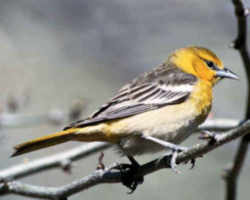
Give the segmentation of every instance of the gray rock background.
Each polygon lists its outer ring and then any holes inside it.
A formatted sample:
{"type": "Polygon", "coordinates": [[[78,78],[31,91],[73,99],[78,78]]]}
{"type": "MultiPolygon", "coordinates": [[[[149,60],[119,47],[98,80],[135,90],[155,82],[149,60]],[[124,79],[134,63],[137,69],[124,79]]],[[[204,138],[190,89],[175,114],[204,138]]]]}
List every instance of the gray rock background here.
{"type": "MultiPolygon", "coordinates": [[[[87,98],[88,105],[85,116],[90,113],[109,98],[125,83],[140,73],[148,70],[164,61],[169,53],[175,49],[189,45],[205,46],[215,51],[225,64],[240,76],[241,80],[237,82],[226,80],[216,87],[214,94],[213,116],[242,119],[244,115],[246,92],[246,79],[240,58],[237,52],[227,47],[236,35],[236,22],[231,1],[161,0],[142,0],[138,1],[128,0],[111,0],[107,1],[97,0],[45,0],[41,1],[25,0],[0,1],[0,103],[3,105],[9,95],[21,95],[28,90],[31,98],[30,103],[21,113],[38,115],[53,108],[67,109],[76,98],[87,98]]],[[[180,167],[183,173],[177,175],[170,170],[163,170],[146,177],[145,182],[133,195],[126,195],[127,189],[119,184],[101,185],[75,195],[70,198],[75,200],[110,199],[198,199],[207,200],[224,198],[224,181],[220,178],[224,168],[233,158],[237,142],[234,142],[208,154],[202,158],[197,160],[197,167],[193,170],[188,170],[189,166],[180,167]]],[[[75,142],[61,145],[15,158],[9,159],[13,146],[18,143],[59,130],[61,126],[40,125],[24,128],[0,129],[0,153],[1,157],[0,170],[21,162],[25,159],[35,159],[71,148],[82,144],[75,142]]],[[[59,186],[68,183],[93,171],[96,166],[98,153],[95,156],[76,162],[71,175],[67,175],[58,169],[47,171],[21,179],[25,182],[45,186],[59,186]]],[[[250,180],[249,157],[239,181],[239,199],[247,199],[250,180]]],[[[110,150],[105,153],[104,161],[107,165],[117,161],[124,161],[110,150]]],[[[150,155],[137,158],[142,164],[158,155],[150,155]]],[[[19,200],[30,198],[9,195],[0,198],[6,200],[14,199],[19,200]]],[[[184,145],[189,145],[199,142],[196,135],[187,141],[184,145]]]]}

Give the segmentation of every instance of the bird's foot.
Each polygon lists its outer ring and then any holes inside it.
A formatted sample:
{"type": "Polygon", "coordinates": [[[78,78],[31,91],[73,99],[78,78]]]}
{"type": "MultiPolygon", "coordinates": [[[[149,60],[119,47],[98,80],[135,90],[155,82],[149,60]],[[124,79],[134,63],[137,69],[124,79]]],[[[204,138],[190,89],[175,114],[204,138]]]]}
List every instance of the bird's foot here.
{"type": "MultiPolygon", "coordinates": [[[[177,166],[176,159],[179,153],[187,151],[189,149],[186,147],[181,146],[177,145],[172,146],[175,147],[171,150],[173,150],[172,157],[171,156],[170,166],[173,170],[175,173],[180,173],[180,172],[177,168],[177,166]]],[[[192,166],[193,168],[193,164],[191,161],[192,166]]]]}
{"type": "Polygon", "coordinates": [[[143,183],[144,179],[144,177],[140,175],[138,175],[138,170],[139,172],[140,165],[130,164],[119,164],[113,168],[116,169],[120,171],[121,175],[121,180],[122,184],[130,189],[130,190],[128,193],[128,194],[132,194],[136,189],[138,185],[143,183]]]}
{"type": "Polygon", "coordinates": [[[193,169],[194,168],[196,163],[196,159],[192,158],[190,161],[191,165],[190,169],[193,169]]]}
{"type": "Polygon", "coordinates": [[[191,165],[190,169],[193,169],[194,168],[196,163],[196,159],[194,158],[193,158],[190,160],[183,163],[187,164],[190,163],[191,165]]]}
{"type": "Polygon", "coordinates": [[[176,173],[180,173],[180,172],[177,168],[177,166],[176,159],[178,155],[178,151],[173,151],[172,156],[170,162],[170,166],[172,170],[176,173]]]}
{"type": "Polygon", "coordinates": [[[213,132],[207,131],[203,131],[201,135],[200,134],[199,139],[204,140],[208,140],[208,143],[211,145],[215,145],[213,144],[217,143],[218,139],[218,135],[213,132]]]}
{"type": "MultiPolygon", "coordinates": [[[[170,142],[154,137],[145,135],[140,136],[145,139],[149,140],[162,146],[167,148],[168,149],[172,150],[173,153],[171,155],[168,153],[163,156],[171,156],[170,165],[170,166],[176,173],[180,173],[179,172],[176,168],[177,164],[176,165],[176,160],[178,153],[183,152],[185,152],[189,149],[186,147],[180,146],[170,142]]],[[[194,161],[191,162],[193,169],[194,163],[194,161]]]]}
{"type": "MultiPolygon", "coordinates": [[[[171,159],[170,166],[176,173],[180,173],[180,172],[177,168],[176,157],[177,159],[178,154],[182,152],[186,152],[188,149],[188,147],[184,147],[182,146],[176,145],[176,149],[174,150],[173,151],[171,159]]],[[[196,159],[194,158],[193,157],[190,161],[191,167],[189,168],[192,169],[194,168],[196,163],[196,159]]],[[[185,162],[188,163],[189,161],[185,162]]]]}
{"type": "MultiPolygon", "coordinates": [[[[176,160],[178,156],[179,153],[187,151],[188,149],[189,148],[175,145],[176,148],[171,151],[173,152],[169,152],[164,155],[164,156],[168,156],[170,157],[170,161],[169,164],[171,169],[176,173],[180,173],[180,170],[177,169],[177,164],[176,160]]],[[[191,170],[195,165],[195,161],[193,158],[191,161],[191,170]]]]}
{"type": "Polygon", "coordinates": [[[180,146],[181,145],[176,145],[172,144],[174,145],[173,148],[170,149],[174,151],[173,152],[181,153],[182,152],[186,152],[188,149],[188,147],[180,146]]]}

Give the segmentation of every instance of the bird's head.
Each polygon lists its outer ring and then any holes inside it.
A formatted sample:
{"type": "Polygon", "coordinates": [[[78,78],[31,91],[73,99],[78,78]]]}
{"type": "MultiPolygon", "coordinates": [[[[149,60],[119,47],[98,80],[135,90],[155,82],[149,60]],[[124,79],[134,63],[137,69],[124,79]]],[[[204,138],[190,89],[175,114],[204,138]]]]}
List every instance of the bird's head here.
{"type": "Polygon", "coordinates": [[[223,78],[238,79],[238,76],[230,70],[224,67],[224,66],[221,60],[211,51],[205,48],[201,47],[185,47],[187,48],[182,48],[177,50],[169,57],[169,61],[179,68],[183,71],[194,75],[200,79],[210,82],[213,85],[223,78]]]}

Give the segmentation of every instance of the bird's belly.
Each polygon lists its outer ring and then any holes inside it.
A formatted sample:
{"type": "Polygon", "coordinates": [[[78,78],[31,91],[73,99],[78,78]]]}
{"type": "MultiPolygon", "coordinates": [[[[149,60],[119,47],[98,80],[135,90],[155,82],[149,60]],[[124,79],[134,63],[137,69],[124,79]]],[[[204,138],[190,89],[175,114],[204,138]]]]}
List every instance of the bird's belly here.
{"type": "MultiPolygon", "coordinates": [[[[194,122],[190,122],[189,120],[187,121],[183,121],[179,124],[177,124],[173,127],[171,127],[167,126],[167,124],[155,126],[143,132],[143,135],[147,135],[153,137],[166,141],[176,144],[179,144],[189,136],[191,135],[191,134],[197,126],[194,126],[194,122]]],[[[145,139],[138,135],[139,136],[133,135],[135,136],[127,137],[121,140],[121,144],[123,148],[130,152],[133,155],[138,155],[148,153],[152,153],[164,150],[168,150],[167,148],[163,146],[149,140],[145,139]]]]}
{"type": "MultiPolygon", "coordinates": [[[[196,110],[192,110],[189,105],[182,104],[177,107],[175,106],[168,106],[164,108],[139,115],[134,116],[123,121],[124,123],[120,123],[120,128],[123,128],[125,133],[130,133],[121,140],[121,145],[132,154],[135,155],[147,153],[151,153],[159,151],[166,149],[166,148],[160,145],[148,140],[142,138],[141,135],[150,136],[166,141],[177,144],[181,143],[184,140],[196,129],[198,125],[204,121],[206,117],[205,115],[198,116],[196,110]],[[179,111],[175,109],[180,109],[179,111]]],[[[120,132],[123,132],[121,129],[120,132]]]]}

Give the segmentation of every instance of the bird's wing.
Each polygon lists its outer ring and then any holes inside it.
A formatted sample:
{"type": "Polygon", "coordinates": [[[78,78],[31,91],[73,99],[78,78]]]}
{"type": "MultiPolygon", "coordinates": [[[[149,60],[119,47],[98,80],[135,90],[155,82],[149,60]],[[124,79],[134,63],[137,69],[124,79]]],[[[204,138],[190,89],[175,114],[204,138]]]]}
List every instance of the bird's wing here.
{"type": "Polygon", "coordinates": [[[187,99],[191,92],[194,84],[197,80],[195,76],[183,72],[175,68],[171,68],[167,70],[156,70],[150,73],[145,74],[122,88],[115,97],[101,107],[89,118],[72,123],[71,125],[65,128],[66,129],[79,127],[83,127],[88,125],[92,125],[98,123],[127,117],[160,108],[164,106],[182,103],[187,99]]]}

